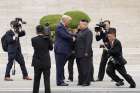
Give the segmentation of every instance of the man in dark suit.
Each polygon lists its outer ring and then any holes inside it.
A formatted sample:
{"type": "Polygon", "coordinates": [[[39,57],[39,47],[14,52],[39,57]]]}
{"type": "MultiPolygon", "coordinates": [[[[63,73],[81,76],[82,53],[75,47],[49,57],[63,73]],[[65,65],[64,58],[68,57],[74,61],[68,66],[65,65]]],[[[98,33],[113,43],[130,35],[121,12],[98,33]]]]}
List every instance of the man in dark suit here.
{"type": "Polygon", "coordinates": [[[91,31],[89,30],[88,25],[89,22],[86,20],[81,20],[79,24],[79,29],[80,29],[77,35],[76,44],[76,59],[78,67],[79,76],[78,77],[78,85],[87,86],[91,85],[90,84],[91,78],[93,75],[93,73],[91,76],[92,68],[92,54],[93,56],[92,43],[93,35],[91,31]]]}
{"type": "Polygon", "coordinates": [[[108,54],[109,54],[109,58],[110,56],[107,68],[107,70],[106,70],[108,75],[116,82],[117,82],[116,85],[119,86],[124,85],[124,84],[123,80],[118,77],[115,72],[116,69],[124,78],[130,85],[130,88],[135,88],[136,86],[136,85],[133,79],[132,78],[127,72],[124,65],[126,64],[126,61],[123,57],[122,51],[122,47],[121,43],[118,39],[117,40],[115,36],[116,30],[117,29],[114,29],[110,28],[108,34],[109,46],[111,47],[110,49],[106,49],[108,54]]]}
{"type": "Polygon", "coordinates": [[[73,72],[74,60],[76,59],[75,52],[75,42],[73,42],[72,45],[72,50],[71,54],[68,59],[68,69],[69,75],[68,80],[72,82],[73,82],[73,72]]]}
{"type": "MultiPolygon", "coordinates": [[[[70,55],[68,59],[67,58],[68,64],[68,70],[69,76],[68,77],[68,81],[73,82],[73,72],[74,74],[73,70],[74,62],[76,58],[75,51],[75,42],[76,41],[72,42],[71,47],[72,50],[70,55]]],[[[70,30],[69,32],[72,36],[76,37],[77,31],[77,29],[73,29],[75,30],[70,30]]]]}
{"type": "Polygon", "coordinates": [[[32,45],[34,49],[33,59],[32,61],[32,65],[34,68],[34,78],[33,93],[39,93],[39,88],[41,75],[43,72],[44,77],[45,91],[45,93],[51,93],[50,90],[50,73],[51,63],[49,50],[52,50],[53,48],[52,41],[50,40],[49,33],[48,35],[44,33],[45,30],[43,26],[39,25],[36,27],[37,35],[39,35],[31,39],[32,45]]]}
{"type": "MultiPolygon", "coordinates": [[[[106,63],[107,65],[108,56],[107,51],[103,49],[103,51],[100,64],[99,69],[98,75],[98,79],[95,81],[102,81],[104,77],[105,73],[106,63]]],[[[105,26],[103,30],[99,32],[96,32],[96,41],[104,40],[103,41],[104,45],[106,45],[108,43],[107,34],[108,30],[110,27],[110,21],[108,20],[106,20],[103,22],[105,26]]],[[[101,46],[100,45],[100,47],[101,47],[101,46]]]]}
{"type": "Polygon", "coordinates": [[[7,49],[8,55],[8,63],[6,68],[5,79],[7,81],[12,81],[14,80],[10,78],[10,71],[12,67],[14,60],[18,62],[22,71],[23,77],[23,79],[28,80],[32,80],[28,75],[25,65],[24,57],[23,56],[21,51],[21,47],[20,43],[19,38],[25,35],[25,31],[23,31],[20,29],[13,28],[15,27],[11,24],[11,25],[13,29],[10,30],[6,32],[6,37],[8,45],[8,51],[7,49]]]}
{"type": "Polygon", "coordinates": [[[72,18],[66,15],[65,15],[63,16],[62,17],[61,22],[57,25],[56,30],[56,38],[54,48],[55,53],[56,65],[56,72],[57,82],[57,86],[67,86],[69,85],[65,83],[64,80],[64,67],[69,56],[70,56],[71,50],[72,52],[71,45],[72,43],[75,38],[72,37],[68,31],[68,28],[67,27],[71,19],[72,18]]]}

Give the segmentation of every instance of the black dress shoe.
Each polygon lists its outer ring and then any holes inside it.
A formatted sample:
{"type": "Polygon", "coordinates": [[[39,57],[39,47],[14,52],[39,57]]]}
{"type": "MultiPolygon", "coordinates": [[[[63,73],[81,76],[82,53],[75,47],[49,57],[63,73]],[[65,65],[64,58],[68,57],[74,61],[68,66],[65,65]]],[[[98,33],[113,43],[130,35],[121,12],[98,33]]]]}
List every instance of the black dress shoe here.
{"type": "Polygon", "coordinates": [[[97,79],[96,82],[101,81],[103,80],[97,79]]]}
{"type": "Polygon", "coordinates": [[[81,86],[82,84],[83,83],[78,83],[77,86],[81,86]]]}
{"type": "Polygon", "coordinates": [[[124,82],[122,81],[120,81],[116,83],[116,86],[123,86],[124,84],[124,82]]]}
{"type": "Polygon", "coordinates": [[[86,84],[82,84],[82,86],[89,86],[91,84],[88,83],[84,83],[86,84]]]}
{"type": "Polygon", "coordinates": [[[9,77],[5,77],[4,80],[7,81],[12,81],[14,80],[9,77]]]}
{"type": "Polygon", "coordinates": [[[31,80],[33,79],[28,76],[27,76],[22,78],[25,80],[31,80]]]}
{"type": "Polygon", "coordinates": [[[95,82],[95,80],[91,80],[91,82],[95,82]]]}
{"type": "Polygon", "coordinates": [[[129,88],[136,88],[136,85],[130,85],[129,88]]]}
{"type": "Polygon", "coordinates": [[[73,82],[73,79],[68,79],[68,82],[73,82]]]}
{"type": "Polygon", "coordinates": [[[60,83],[62,84],[57,84],[57,86],[68,86],[70,84],[64,83],[60,83]]]}

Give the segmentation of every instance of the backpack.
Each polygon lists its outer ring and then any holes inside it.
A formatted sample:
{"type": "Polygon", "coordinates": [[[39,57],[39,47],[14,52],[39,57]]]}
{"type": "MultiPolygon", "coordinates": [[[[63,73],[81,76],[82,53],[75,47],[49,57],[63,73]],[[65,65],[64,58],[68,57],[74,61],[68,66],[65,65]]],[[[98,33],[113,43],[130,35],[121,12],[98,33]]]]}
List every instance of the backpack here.
{"type": "Polygon", "coordinates": [[[5,52],[7,52],[8,48],[7,37],[6,33],[2,36],[1,41],[2,47],[5,52]]]}

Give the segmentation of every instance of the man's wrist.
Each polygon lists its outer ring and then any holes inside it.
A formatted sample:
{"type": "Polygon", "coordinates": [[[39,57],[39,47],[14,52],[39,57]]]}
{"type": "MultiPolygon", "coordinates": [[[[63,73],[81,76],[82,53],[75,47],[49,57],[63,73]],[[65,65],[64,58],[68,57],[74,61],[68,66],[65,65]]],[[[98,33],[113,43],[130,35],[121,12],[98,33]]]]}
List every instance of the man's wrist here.
{"type": "Polygon", "coordinates": [[[88,53],[85,53],[85,56],[88,56],[88,53]]]}
{"type": "Polygon", "coordinates": [[[96,35],[99,36],[100,34],[100,32],[96,32],[96,35]]]}

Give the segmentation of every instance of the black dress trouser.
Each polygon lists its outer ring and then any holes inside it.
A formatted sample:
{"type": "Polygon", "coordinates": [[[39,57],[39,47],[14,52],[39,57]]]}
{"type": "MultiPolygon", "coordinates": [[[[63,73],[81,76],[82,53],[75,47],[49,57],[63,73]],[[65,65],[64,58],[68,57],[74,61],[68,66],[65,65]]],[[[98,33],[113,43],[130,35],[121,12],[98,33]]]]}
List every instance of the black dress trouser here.
{"type": "Polygon", "coordinates": [[[100,64],[99,69],[98,76],[98,80],[102,81],[104,77],[105,73],[105,70],[108,59],[108,54],[106,50],[103,50],[103,51],[100,64]]]}
{"type": "Polygon", "coordinates": [[[81,84],[90,84],[91,78],[92,69],[92,65],[93,65],[91,61],[92,59],[92,57],[80,57],[82,58],[78,58],[76,59],[77,63],[79,76],[78,77],[78,83],[81,84]]]}
{"type": "Polygon", "coordinates": [[[8,53],[8,61],[6,69],[5,77],[10,77],[10,72],[13,65],[14,61],[17,61],[19,63],[23,76],[24,77],[28,76],[27,70],[25,64],[24,58],[20,50],[18,50],[14,53],[8,53]]]}
{"type": "Polygon", "coordinates": [[[71,80],[73,80],[73,69],[74,61],[76,57],[75,58],[75,54],[72,54],[68,59],[68,69],[69,75],[68,79],[71,80]]]}
{"type": "Polygon", "coordinates": [[[107,68],[106,73],[107,71],[107,73],[113,80],[117,82],[121,81],[123,80],[119,78],[116,74],[117,73],[114,73],[116,69],[118,71],[130,85],[135,85],[135,83],[131,76],[128,74],[126,70],[124,65],[116,65],[110,62],[109,61],[107,68]]]}
{"type": "Polygon", "coordinates": [[[33,89],[33,93],[39,93],[39,89],[40,83],[41,75],[43,72],[44,81],[45,89],[45,93],[51,93],[50,88],[50,68],[44,67],[34,67],[34,80],[33,89]]]}

